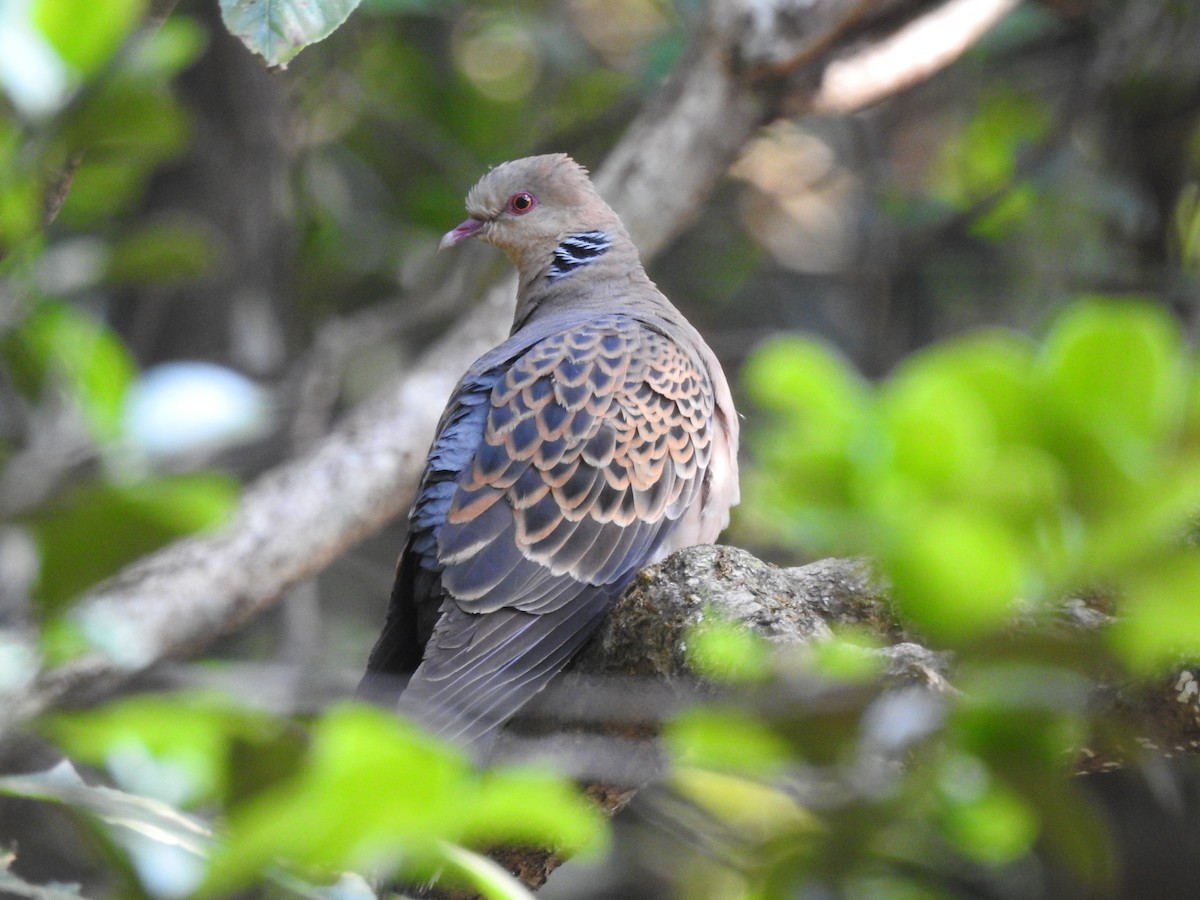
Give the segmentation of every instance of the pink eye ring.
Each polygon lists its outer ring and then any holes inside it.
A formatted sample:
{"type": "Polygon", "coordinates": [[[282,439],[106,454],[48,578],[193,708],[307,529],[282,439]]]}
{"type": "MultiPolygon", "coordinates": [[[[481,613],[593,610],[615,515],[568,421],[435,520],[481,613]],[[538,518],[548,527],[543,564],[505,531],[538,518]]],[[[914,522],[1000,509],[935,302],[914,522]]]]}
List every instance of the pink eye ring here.
{"type": "Polygon", "coordinates": [[[523,215],[534,209],[537,205],[537,201],[535,197],[528,192],[522,191],[514,194],[510,197],[507,203],[507,211],[515,215],[523,215]]]}

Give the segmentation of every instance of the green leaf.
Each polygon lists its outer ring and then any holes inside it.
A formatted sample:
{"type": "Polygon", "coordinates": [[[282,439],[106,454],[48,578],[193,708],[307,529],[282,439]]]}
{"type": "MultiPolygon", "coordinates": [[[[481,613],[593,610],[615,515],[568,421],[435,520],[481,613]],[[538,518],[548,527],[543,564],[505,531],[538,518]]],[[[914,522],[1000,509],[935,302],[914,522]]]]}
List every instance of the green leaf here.
{"type": "Polygon", "coordinates": [[[744,682],[760,681],[771,675],[772,667],[767,642],[742,626],[706,616],[699,626],[693,629],[687,640],[688,660],[699,675],[718,680],[744,682]]]}
{"type": "Polygon", "coordinates": [[[528,891],[522,883],[492,859],[451,844],[442,844],[442,851],[447,861],[456,867],[475,888],[480,894],[493,900],[536,900],[533,894],[528,891]]]}
{"type": "Polygon", "coordinates": [[[476,793],[473,783],[470,816],[464,823],[459,841],[479,845],[512,844],[559,847],[571,853],[595,847],[600,834],[593,811],[567,779],[550,776],[543,770],[497,767],[486,772],[476,793]]]}
{"type": "Polygon", "coordinates": [[[922,352],[905,364],[905,371],[916,369],[926,376],[952,382],[970,393],[986,410],[990,425],[998,440],[1012,444],[1032,442],[1038,435],[1038,422],[1033,410],[1035,403],[1033,372],[1035,348],[1029,340],[1014,333],[995,330],[966,336],[922,352]]]}
{"type": "Polygon", "coordinates": [[[879,637],[866,630],[848,626],[837,628],[832,640],[816,642],[811,647],[815,669],[823,676],[847,682],[861,682],[872,681],[878,677],[884,665],[883,657],[877,652],[879,637]]]}
{"type": "Polygon", "coordinates": [[[727,824],[743,839],[768,840],[782,833],[793,843],[798,836],[818,832],[820,822],[806,810],[786,791],[750,778],[688,765],[677,766],[670,772],[669,781],[672,788],[682,794],[690,801],[727,824]]]}
{"type": "Polygon", "coordinates": [[[1046,342],[1039,364],[1040,393],[1046,406],[1045,426],[1074,472],[1081,494],[1093,500],[1122,487],[1116,480],[1131,478],[1140,479],[1160,467],[1162,444],[1182,426],[1187,402],[1189,373],[1178,328],[1164,310],[1149,303],[1131,302],[1119,303],[1097,299],[1071,307],[1057,322],[1046,342]]]}
{"type": "Polygon", "coordinates": [[[62,58],[84,77],[93,74],[113,55],[141,18],[146,4],[146,0],[39,0],[35,0],[31,17],[42,33],[62,58]]]}
{"type": "Polygon", "coordinates": [[[956,492],[968,490],[986,477],[996,451],[996,434],[990,411],[979,395],[936,366],[910,366],[900,371],[881,392],[881,406],[887,436],[892,448],[891,475],[912,482],[914,489],[932,496],[953,496],[956,492]]]}
{"type": "Polygon", "coordinates": [[[279,860],[318,870],[394,869],[412,877],[426,877],[439,867],[461,863],[448,857],[446,845],[475,839],[498,843],[523,840],[569,853],[596,846],[603,839],[603,825],[596,810],[563,779],[547,773],[501,769],[479,772],[461,752],[429,737],[408,722],[379,710],[347,704],[335,707],[314,724],[311,750],[295,778],[260,793],[231,812],[227,841],[213,861],[206,887],[209,895],[228,892],[279,860]]]}
{"type": "Polygon", "coordinates": [[[964,640],[1002,624],[1012,613],[1014,600],[1019,596],[1026,568],[1019,545],[1000,519],[966,507],[942,506],[912,512],[916,526],[899,531],[885,555],[886,569],[893,578],[896,598],[902,609],[922,629],[946,641],[964,640]]]}
{"type": "Polygon", "coordinates": [[[123,67],[129,75],[154,84],[168,81],[200,58],[207,43],[207,30],[191,18],[176,14],[163,21],[154,31],[141,37],[131,48],[123,67]]]}
{"type": "Polygon", "coordinates": [[[996,865],[1013,862],[1029,852],[1040,828],[1038,814],[1020,795],[1003,785],[988,781],[985,788],[977,794],[947,804],[942,813],[942,826],[946,835],[961,852],[979,862],[996,865]]]}
{"type": "Polygon", "coordinates": [[[217,473],[197,473],[141,481],[126,485],[101,483],[78,488],[37,513],[28,523],[42,554],[42,570],[36,597],[52,609],[117,570],[122,565],[157,548],[174,539],[221,523],[232,513],[240,490],[235,479],[217,473]]]}
{"type": "Polygon", "coordinates": [[[1120,614],[1109,633],[1114,646],[1129,665],[1140,672],[1154,673],[1187,660],[1200,659],[1200,618],[1195,608],[1200,593],[1200,556],[1190,549],[1166,560],[1158,560],[1129,581],[1123,593],[1120,614]]]}
{"type": "Polygon", "coordinates": [[[665,739],[674,759],[688,765],[721,771],[761,776],[776,774],[786,765],[791,756],[788,742],[762,721],[750,713],[728,708],[705,708],[685,711],[668,724],[665,731],[665,739]]]}
{"type": "Polygon", "coordinates": [[[217,253],[216,243],[209,233],[196,224],[183,221],[159,223],[140,230],[123,239],[114,246],[107,273],[108,279],[116,283],[167,284],[178,283],[199,277],[211,268],[217,253]]]}
{"type": "Polygon", "coordinates": [[[43,301],[37,308],[5,342],[4,348],[17,376],[29,391],[62,390],[75,402],[99,440],[112,439],[118,434],[122,399],[136,371],[136,366],[119,338],[102,324],[67,304],[55,301],[43,301]]]}
{"type": "MultiPolygon", "coordinates": [[[[758,404],[770,410],[784,411],[788,410],[799,411],[815,419],[813,430],[820,433],[824,426],[851,422],[857,409],[861,408],[867,397],[866,386],[847,361],[825,344],[809,339],[794,336],[772,340],[755,352],[742,373],[746,389],[758,404]]],[[[843,426],[838,432],[846,433],[843,426]]]]}
{"type": "Polygon", "coordinates": [[[198,856],[205,853],[211,839],[211,833],[207,826],[195,818],[178,812],[160,801],[101,786],[89,785],[82,780],[69,761],[64,760],[46,771],[0,777],[0,794],[58,802],[88,812],[102,820],[152,837],[157,840],[170,842],[198,856]]]}
{"type": "MultiPolygon", "coordinates": [[[[1044,101],[1032,94],[1001,88],[984,97],[975,116],[959,136],[945,143],[936,165],[931,194],[956,209],[965,209],[1009,185],[1016,175],[1020,152],[1042,138],[1053,122],[1044,101]]],[[[1015,208],[1006,211],[1004,218],[1018,218],[1030,208],[1027,195],[1015,208]]],[[[1000,225],[999,219],[993,218],[987,226],[993,231],[1000,225]]]]}
{"type": "MultiPolygon", "coordinates": [[[[872,430],[874,426],[873,409],[866,384],[840,356],[819,342],[793,337],[773,341],[754,353],[743,372],[744,383],[753,400],[774,415],[771,426],[762,433],[757,448],[762,464],[783,478],[771,478],[760,498],[768,507],[783,503],[841,506],[851,501],[852,473],[858,465],[869,465],[878,453],[872,430]]],[[[753,479],[748,479],[749,494],[753,494],[753,479]]]]}
{"type": "Polygon", "coordinates": [[[16,122],[0,115],[0,260],[5,260],[12,249],[37,233],[40,227],[43,211],[43,187],[40,179],[26,161],[27,137],[16,122]]]}
{"type": "Polygon", "coordinates": [[[102,160],[86,157],[73,178],[71,188],[57,220],[60,224],[79,230],[100,228],[115,217],[126,213],[142,199],[150,173],[146,165],[140,161],[132,162],[126,158],[114,157],[102,160]]]}
{"type": "Polygon", "coordinates": [[[184,806],[225,796],[231,777],[235,742],[263,743],[278,737],[283,724],[261,712],[238,705],[231,698],[218,694],[181,693],[169,695],[139,695],[83,712],[58,713],[39,724],[42,731],[68,750],[73,757],[108,770],[122,787],[134,793],[184,806]]]}
{"type": "Polygon", "coordinates": [[[259,54],[272,66],[284,66],[304,48],[325,38],[340,26],[358,5],[360,0],[220,0],[222,15],[227,29],[253,52],[259,54]]]}
{"type": "Polygon", "coordinates": [[[86,146],[88,150],[82,170],[94,154],[100,162],[122,161],[142,167],[148,176],[151,167],[181,152],[187,145],[190,127],[188,116],[176,100],[159,85],[147,85],[142,78],[124,77],[119,73],[111,79],[103,81],[77,112],[64,123],[64,138],[73,146],[86,146]]]}

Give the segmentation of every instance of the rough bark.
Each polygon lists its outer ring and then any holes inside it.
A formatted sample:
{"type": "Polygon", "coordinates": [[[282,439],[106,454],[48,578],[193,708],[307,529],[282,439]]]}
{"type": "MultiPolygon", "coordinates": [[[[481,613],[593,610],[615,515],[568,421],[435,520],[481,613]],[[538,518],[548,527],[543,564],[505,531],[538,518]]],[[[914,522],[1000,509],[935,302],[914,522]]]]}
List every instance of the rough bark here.
{"type": "MultiPolygon", "coordinates": [[[[105,690],[160,660],[189,653],[281,597],[288,587],[306,578],[405,509],[442,402],[470,361],[501,338],[511,317],[512,278],[487,281],[474,310],[395,384],[348,417],[335,431],[304,454],[265,475],[247,491],[236,516],[218,532],[182,541],[134,564],[81,599],[71,615],[93,649],[86,656],[42,673],[31,689],[6,700],[0,721],[13,724],[82,691],[105,690]]],[[[814,85],[837,50],[897,31],[898,9],[911,17],[937,4],[889,0],[715,1],[689,52],[658,95],[630,127],[596,178],[650,259],[697,214],[736,154],[761,125],[780,114],[811,108],[814,85]]],[[[477,283],[485,261],[444,287],[449,290],[477,283]]]]}
{"type": "MultiPolygon", "coordinates": [[[[688,654],[688,639],[693,630],[715,620],[739,625],[783,648],[794,648],[832,637],[831,625],[860,625],[890,643],[879,651],[885,662],[880,689],[923,688],[941,695],[952,691],[946,676],[951,658],[908,640],[889,609],[884,588],[864,560],[828,559],[800,567],[781,569],[742,550],[723,546],[704,546],[682,549],[661,563],[643,570],[557,686],[530,711],[535,719],[540,708],[553,709],[553,717],[605,723],[600,729],[569,728],[537,739],[510,738],[499,750],[526,758],[539,753],[585,780],[587,794],[608,817],[620,812],[646,783],[662,772],[664,763],[656,738],[656,724],[672,711],[721,690],[696,674],[688,654]]],[[[544,848],[496,848],[490,854],[529,888],[539,888],[564,859],[544,848]]],[[[430,890],[421,896],[449,900],[470,897],[470,893],[430,890]]]]}
{"type": "MultiPolygon", "coordinates": [[[[799,700],[819,708],[831,702],[862,710],[880,692],[900,691],[926,699],[939,722],[958,691],[952,686],[954,655],[916,642],[896,618],[885,587],[863,559],[827,559],[801,567],[781,569],[733,547],[705,546],[685,549],[643,572],[617,604],[597,635],[550,694],[532,708],[534,719],[541,708],[561,726],[563,719],[594,723],[589,727],[570,727],[534,738],[509,736],[500,749],[527,759],[539,753],[583,779],[587,793],[607,816],[615,815],[664,770],[665,761],[657,740],[657,723],[686,704],[723,691],[697,675],[688,657],[688,635],[711,620],[736,623],[787,651],[830,638],[832,625],[855,625],[882,641],[883,668],[878,681],[832,697],[817,687],[799,700]]],[[[1149,755],[1170,758],[1200,751],[1200,680],[1193,666],[1154,682],[1095,680],[1091,697],[1093,715],[1103,731],[1094,746],[1077,748],[1073,770],[1080,774],[1108,771],[1149,755]]],[[[530,888],[538,888],[563,860],[547,848],[495,848],[491,855],[530,888]]],[[[1091,603],[1075,599],[1064,602],[1060,616],[1064,630],[1084,639],[1113,620],[1091,603]]],[[[433,891],[422,895],[447,900],[472,895],[433,891]]],[[[774,709],[783,694],[773,694],[761,708],[774,709]]],[[[751,691],[741,698],[751,704],[758,702],[751,691]]]]}

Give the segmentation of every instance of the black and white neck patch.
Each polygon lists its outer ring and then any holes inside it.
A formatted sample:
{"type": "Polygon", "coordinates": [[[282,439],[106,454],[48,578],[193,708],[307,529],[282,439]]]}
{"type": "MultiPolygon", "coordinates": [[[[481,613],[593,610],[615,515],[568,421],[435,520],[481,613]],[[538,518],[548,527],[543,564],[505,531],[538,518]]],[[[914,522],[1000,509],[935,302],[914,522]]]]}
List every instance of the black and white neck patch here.
{"type": "Polygon", "coordinates": [[[552,282],[560,280],[572,274],[579,269],[594,262],[610,248],[613,239],[611,235],[603,231],[590,231],[570,235],[561,242],[553,253],[553,261],[547,275],[547,279],[552,282]]]}

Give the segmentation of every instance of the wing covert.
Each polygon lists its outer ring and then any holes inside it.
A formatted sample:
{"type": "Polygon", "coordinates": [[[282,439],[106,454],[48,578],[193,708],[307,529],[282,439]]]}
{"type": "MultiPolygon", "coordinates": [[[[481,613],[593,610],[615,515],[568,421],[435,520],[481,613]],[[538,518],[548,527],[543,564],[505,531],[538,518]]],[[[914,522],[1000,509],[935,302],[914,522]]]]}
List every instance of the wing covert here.
{"type": "Polygon", "coordinates": [[[676,343],[630,317],[604,316],[545,338],[509,365],[490,393],[478,449],[458,480],[436,540],[443,585],[464,611],[479,613],[509,607],[529,612],[547,612],[577,593],[549,583],[565,577],[580,587],[621,583],[652,559],[672,526],[697,498],[712,446],[713,393],[703,367],[676,343]]]}

